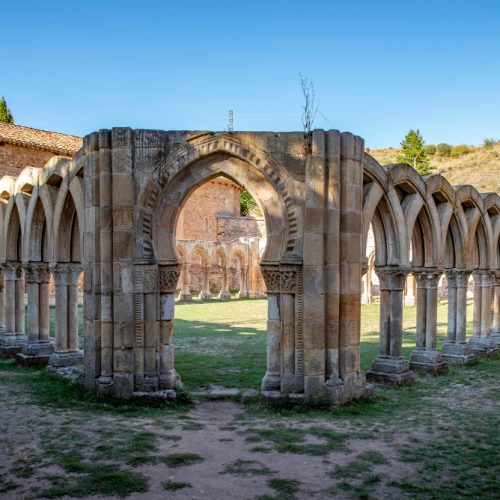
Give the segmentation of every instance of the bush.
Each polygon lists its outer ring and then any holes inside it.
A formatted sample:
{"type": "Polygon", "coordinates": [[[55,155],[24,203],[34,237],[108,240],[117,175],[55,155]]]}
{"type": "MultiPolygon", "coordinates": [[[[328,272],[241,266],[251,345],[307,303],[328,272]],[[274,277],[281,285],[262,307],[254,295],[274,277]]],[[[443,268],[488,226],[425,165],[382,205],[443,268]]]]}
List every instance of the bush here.
{"type": "Polygon", "coordinates": [[[425,153],[428,155],[432,155],[436,154],[436,146],[432,144],[428,145],[427,144],[424,148],[425,153]]]}
{"type": "Polygon", "coordinates": [[[451,157],[456,158],[462,155],[469,154],[472,150],[472,148],[464,144],[463,144],[452,147],[450,154],[451,157]]]}
{"type": "Polygon", "coordinates": [[[485,138],[483,142],[483,147],[487,148],[492,147],[498,142],[491,138],[485,138]]]}
{"type": "Polygon", "coordinates": [[[451,152],[451,148],[452,149],[450,145],[445,143],[441,143],[436,146],[436,154],[440,156],[449,156],[451,152]]]}

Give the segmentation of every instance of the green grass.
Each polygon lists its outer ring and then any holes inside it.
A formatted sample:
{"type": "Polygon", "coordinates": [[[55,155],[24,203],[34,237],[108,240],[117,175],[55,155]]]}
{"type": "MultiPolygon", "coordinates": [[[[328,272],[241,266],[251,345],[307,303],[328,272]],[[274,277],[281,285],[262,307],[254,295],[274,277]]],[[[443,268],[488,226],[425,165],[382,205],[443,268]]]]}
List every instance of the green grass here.
{"type": "MultiPolygon", "coordinates": [[[[176,368],[187,388],[191,390],[199,390],[207,387],[212,383],[231,387],[259,389],[266,367],[266,328],[267,300],[244,300],[180,303],[175,306],[174,340],[176,351],[176,368]]],[[[379,304],[362,305],[361,369],[365,371],[369,370],[372,362],[379,352],[379,304]]],[[[407,359],[415,346],[416,314],[416,307],[404,307],[403,316],[403,354],[407,359]]],[[[441,347],[446,337],[447,321],[447,303],[441,303],[438,307],[438,348],[441,347]]],[[[472,331],[472,304],[468,305],[468,332],[472,331]]]]}
{"type": "Polygon", "coordinates": [[[191,483],[187,482],[173,481],[167,481],[162,483],[163,488],[166,490],[174,491],[185,488],[190,488],[192,487],[191,483]]]}

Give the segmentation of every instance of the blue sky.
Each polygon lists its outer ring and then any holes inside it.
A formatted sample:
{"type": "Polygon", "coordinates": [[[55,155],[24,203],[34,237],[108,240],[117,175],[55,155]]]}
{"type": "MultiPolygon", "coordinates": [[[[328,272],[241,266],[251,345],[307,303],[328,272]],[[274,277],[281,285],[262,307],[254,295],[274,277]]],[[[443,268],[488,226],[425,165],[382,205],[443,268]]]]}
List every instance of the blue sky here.
{"type": "Polygon", "coordinates": [[[82,135],[103,127],[126,126],[141,128],[223,130],[227,125],[227,110],[234,109],[234,130],[300,130],[302,98],[297,74],[301,72],[313,81],[322,114],[315,119],[317,128],[348,130],[365,138],[368,147],[397,146],[409,128],[420,128],[428,144],[440,142],[479,144],[486,137],[500,138],[500,4],[499,0],[453,1],[299,1],[291,0],[243,1],[114,1],[37,1],[3,0],[1,12],[0,49],[0,95],[5,95],[18,124],[82,135]]]}

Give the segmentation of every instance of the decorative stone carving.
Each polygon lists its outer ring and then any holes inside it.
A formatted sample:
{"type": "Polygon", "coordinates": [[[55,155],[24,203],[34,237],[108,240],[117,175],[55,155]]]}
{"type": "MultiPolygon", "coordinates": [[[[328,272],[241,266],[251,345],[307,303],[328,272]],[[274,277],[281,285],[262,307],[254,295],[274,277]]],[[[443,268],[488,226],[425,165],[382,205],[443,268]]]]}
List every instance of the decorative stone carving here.
{"type": "Polygon", "coordinates": [[[278,264],[274,265],[268,264],[262,264],[261,269],[267,289],[267,293],[283,293],[294,294],[297,292],[298,282],[298,266],[283,264],[278,264]]]}
{"type": "Polygon", "coordinates": [[[281,273],[278,265],[261,265],[261,269],[265,283],[266,283],[267,293],[280,293],[281,277],[281,273]]]}
{"type": "Polygon", "coordinates": [[[402,269],[396,268],[375,268],[376,273],[379,278],[380,284],[380,290],[399,291],[403,291],[405,286],[405,282],[407,274],[407,271],[402,269]]]}
{"type": "Polygon", "coordinates": [[[158,270],[156,266],[148,266],[143,268],[142,272],[143,274],[143,289],[144,293],[155,293],[158,289],[158,270]]]}
{"type": "Polygon", "coordinates": [[[417,281],[417,287],[425,289],[437,289],[438,285],[442,272],[435,270],[424,270],[415,272],[416,277],[417,281]]]}
{"type": "Polygon", "coordinates": [[[295,267],[287,266],[281,268],[281,291],[284,293],[295,293],[297,288],[297,272],[295,267]]]}
{"type": "Polygon", "coordinates": [[[176,289],[180,274],[181,270],[181,265],[170,265],[168,266],[160,266],[159,271],[159,289],[160,293],[174,293],[176,289]]]}

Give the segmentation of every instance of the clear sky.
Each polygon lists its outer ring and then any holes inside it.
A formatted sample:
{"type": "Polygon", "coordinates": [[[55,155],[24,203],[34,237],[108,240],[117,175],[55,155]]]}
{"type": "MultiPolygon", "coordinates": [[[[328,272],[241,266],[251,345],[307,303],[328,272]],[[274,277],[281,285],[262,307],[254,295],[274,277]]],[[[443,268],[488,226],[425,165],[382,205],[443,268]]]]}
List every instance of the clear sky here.
{"type": "Polygon", "coordinates": [[[480,144],[486,136],[500,139],[500,0],[450,1],[317,0],[199,1],[101,0],[97,1],[3,0],[1,4],[0,55],[0,96],[4,94],[18,124],[82,135],[101,128],[128,126],[139,128],[225,130],[229,108],[234,110],[234,130],[300,130],[302,98],[297,74],[301,72],[313,81],[322,114],[315,121],[318,128],[347,130],[362,136],[370,147],[397,146],[409,128],[420,128],[428,144],[437,142],[480,144]]]}

